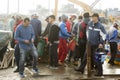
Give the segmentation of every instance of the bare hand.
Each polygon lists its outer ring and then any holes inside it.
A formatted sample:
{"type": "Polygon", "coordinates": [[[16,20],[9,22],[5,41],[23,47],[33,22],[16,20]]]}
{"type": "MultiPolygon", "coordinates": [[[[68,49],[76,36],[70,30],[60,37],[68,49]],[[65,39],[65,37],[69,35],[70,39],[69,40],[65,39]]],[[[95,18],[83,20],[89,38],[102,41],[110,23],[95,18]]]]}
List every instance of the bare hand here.
{"type": "Polygon", "coordinates": [[[34,39],[32,39],[31,42],[34,43],[34,39]]]}
{"type": "Polygon", "coordinates": [[[29,40],[25,40],[24,43],[29,44],[30,44],[30,41],[29,40]]]}

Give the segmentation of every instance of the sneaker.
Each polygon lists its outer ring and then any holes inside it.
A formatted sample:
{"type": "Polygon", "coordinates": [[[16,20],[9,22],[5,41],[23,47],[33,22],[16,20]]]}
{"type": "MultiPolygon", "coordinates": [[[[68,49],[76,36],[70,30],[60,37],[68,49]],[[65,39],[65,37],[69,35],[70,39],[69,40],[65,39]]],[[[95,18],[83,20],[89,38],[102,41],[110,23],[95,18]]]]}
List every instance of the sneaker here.
{"type": "Polygon", "coordinates": [[[15,73],[19,72],[19,68],[18,68],[13,72],[15,73]]]}
{"type": "Polygon", "coordinates": [[[23,73],[19,73],[19,74],[21,78],[25,78],[25,75],[23,73]]]}
{"type": "Polygon", "coordinates": [[[33,73],[37,75],[38,75],[39,72],[38,69],[33,69],[33,73]]]}

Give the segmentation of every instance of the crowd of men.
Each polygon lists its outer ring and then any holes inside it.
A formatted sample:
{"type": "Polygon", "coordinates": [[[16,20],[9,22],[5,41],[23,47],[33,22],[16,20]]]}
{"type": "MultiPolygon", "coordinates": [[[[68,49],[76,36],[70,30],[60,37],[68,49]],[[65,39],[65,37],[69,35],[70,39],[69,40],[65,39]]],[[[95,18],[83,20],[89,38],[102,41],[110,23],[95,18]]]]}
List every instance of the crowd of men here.
{"type": "Polygon", "coordinates": [[[95,69],[97,73],[96,72],[96,76],[102,76],[103,74],[102,64],[101,62],[99,63],[94,60],[95,52],[98,48],[103,48],[105,41],[110,42],[112,56],[109,62],[112,65],[114,65],[115,54],[117,53],[118,31],[117,33],[118,27],[119,25],[116,23],[111,27],[115,29],[111,29],[108,34],[106,32],[105,28],[99,20],[99,15],[96,13],[94,13],[91,17],[89,13],[85,13],[81,16],[78,16],[78,18],[77,22],[75,22],[77,16],[73,15],[72,15],[69,19],[67,15],[63,15],[59,17],[59,22],[57,22],[56,17],[53,15],[48,16],[46,19],[47,23],[48,23],[46,28],[44,32],[42,34],[42,26],[41,22],[38,18],[38,16],[39,15],[35,14],[31,16],[31,20],[28,18],[23,19],[19,16],[15,17],[17,18],[12,17],[12,19],[9,23],[14,35],[14,40],[11,41],[12,47],[14,47],[13,44],[14,46],[13,42],[15,42],[15,57],[17,68],[15,71],[15,72],[19,72],[20,76],[23,77],[24,77],[24,63],[26,62],[29,64],[33,64],[33,70],[35,74],[38,74],[37,62],[38,60],[38,54],[36,49],[39,42],[39,38],[43,38],[47,36],[48,37],[49,51],[49,59],[50,59],[48,68],[49,67],[51,69],[58,69],[59,66],[65,66],[64,63],[67,62],[71,62],[73,58],[74,64],[79,64],[75,62],[78,62],[80,58],[81,59],[80,61],[81,65],[76,68],[75,67],[75,71],[81,72],[83,75],[85,67],[87,63],[87,55],[86,46],[88,42],[90,44],[91,52],[91,68],[92,70],[95,69]],[[72,40],[75,41],[75,45],[74,50],[71,50],[68,46],[72,40]],[[26,59],[27,56],[30,56],[30,59],[26,59]],[[13,28],[13,24],[14,22],[14,26],[13,28]],[[107,39],[106,36],[106,34],[107,35],[107,39]]]}

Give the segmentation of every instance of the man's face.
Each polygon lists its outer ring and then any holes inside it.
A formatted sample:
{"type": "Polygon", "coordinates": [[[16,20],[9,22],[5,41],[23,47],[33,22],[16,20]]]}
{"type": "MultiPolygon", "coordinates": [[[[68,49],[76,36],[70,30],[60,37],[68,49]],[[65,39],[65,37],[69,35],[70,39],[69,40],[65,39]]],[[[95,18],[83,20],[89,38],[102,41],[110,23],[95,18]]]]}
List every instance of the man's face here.
{"type": "Polygon", "coordinates": [[[52,23],[53,20],[50,16],[49,19],[49,23],[52,23]]]}
{"type": "Polygon", "coordinates": [[[29,26],[30,25],[30,21],[27,20],[24,22],[25,26],[29,26]]]}
{"type": "Polygon", "coordinates": [[[92,17],[92,21],[95,22],[98,20],[98,17],[92,17]]]}

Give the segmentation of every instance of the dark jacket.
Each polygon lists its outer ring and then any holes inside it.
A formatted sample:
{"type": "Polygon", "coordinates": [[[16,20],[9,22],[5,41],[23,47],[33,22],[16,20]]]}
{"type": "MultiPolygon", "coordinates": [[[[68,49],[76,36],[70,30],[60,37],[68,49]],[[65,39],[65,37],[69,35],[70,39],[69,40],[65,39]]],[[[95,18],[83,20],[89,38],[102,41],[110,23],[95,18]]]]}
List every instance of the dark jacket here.
{"type": "Polygon", "coordinates": [[[88,25],[87,33],[88,41],[91,45],[98,45],[103,42],[104,39],[102,38],[106,35],[106,31],[103,25],[99,22],[98,22],[94,24],[93,22],[90,22],[88,25]]]}
{"type": "Polygon", "coordinates": [[[41,22],[41,21],[35,18],[34,17],[31,21],[31,24],[34,30],[35,34],[36,37],[41,36],[42,27],[41,22]]]}
{"type": "Polygon", "coordinates": [[[51,25],[52,24],[48,23],[46,28],[44,32],[43,32],[41,36],[43,37],[47,35],[48,36],[51,26],[51,25]]]}
{"type": "Polygon", "coordinates": [[[86,34],[87,26],[90,20],[89,18],[84,18],[84,20],[77,26],[79,26],[77,34],[78,42],[81,43],[86,43],[87,42],[87,38],[86,34]]]}
{"type": "Polygon", "coordinates": [[[59,39],[59,33],[60,29],[57,24],[55,24],[51,25],[51,26],[49,35],[48,40],[50,43],[56,43],[56,40],[58,43],[59,39]]]}

